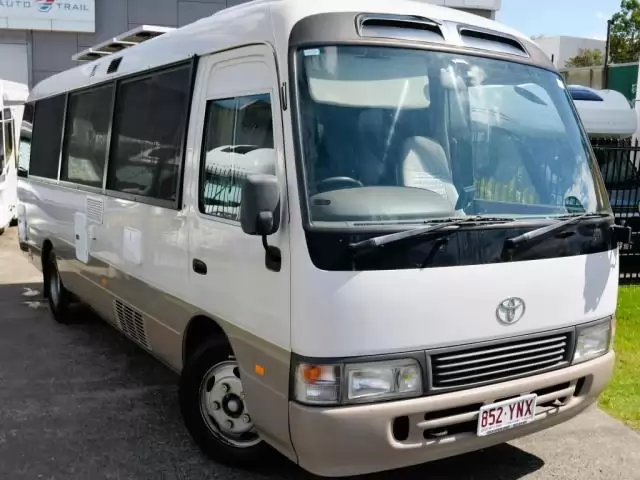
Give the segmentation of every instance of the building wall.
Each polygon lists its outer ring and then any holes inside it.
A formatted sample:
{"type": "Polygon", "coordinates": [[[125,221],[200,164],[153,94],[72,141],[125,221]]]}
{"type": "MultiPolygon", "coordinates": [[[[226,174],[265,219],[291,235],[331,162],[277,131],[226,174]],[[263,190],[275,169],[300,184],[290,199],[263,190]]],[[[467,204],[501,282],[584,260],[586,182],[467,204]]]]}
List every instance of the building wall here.
{"type": "MultiPolygon", "coordinates": [[[[92,34],[37,31],[0,30],[0,77],[28,84],[31,87],[47,77],[78,65],[71,58],[76,53],[143,24],[176,27],[182,26],[214,13],[226,7],[241,3],[247,0],[95,0],[96,32],[92,34]]],[[[430,3],[459,8],[489,18],[495,18],[495,10],[499,9],[501,0],[421,0],[430,3]]]]}
{"type": "Polygon", "coordinates": [[[31,32],[26,35],[29,41],[32,56],[30,86],[55,73],[60,72],[77,65],[71,58],[74,54],[142,24],[176,27],[185,25],[203,17],[208,16],[222,9],[243,2],[241,0],[96,0],[96,34],[78,34],[51,32],[31,32]]]}
{"type": "Polygon", "coordinates": [[[27,41],[27,33],[23,31],[0,30],[0,79],[18,82],[24,84],[28,84],[29,76],[29,51],[27,41]]]}
{"type": "Polygon", "coordinates": [[[589,38],[562,36],[539,36],[532,38],[550,58],[552,58],[554,63],[557,68],[564,68],[568,60],[578,54],[581,49],[597,49],[604,53],[606,42],[603,40],[589,38]]]}

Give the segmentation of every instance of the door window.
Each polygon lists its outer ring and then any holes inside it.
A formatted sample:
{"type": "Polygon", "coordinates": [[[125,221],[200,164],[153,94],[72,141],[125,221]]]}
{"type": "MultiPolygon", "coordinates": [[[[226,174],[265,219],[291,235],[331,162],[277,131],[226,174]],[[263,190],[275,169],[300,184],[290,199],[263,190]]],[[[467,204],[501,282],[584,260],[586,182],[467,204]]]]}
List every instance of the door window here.
{"type": "Polygon", "coordinates": [[[200,211],[206,214],[239,222],[242,188],[242,183],[247,176],[253,174],[275,174],[276,158],[274,143],[271,99],[268,93],[208,101],[201,162],[200,199],[200,211]]]}

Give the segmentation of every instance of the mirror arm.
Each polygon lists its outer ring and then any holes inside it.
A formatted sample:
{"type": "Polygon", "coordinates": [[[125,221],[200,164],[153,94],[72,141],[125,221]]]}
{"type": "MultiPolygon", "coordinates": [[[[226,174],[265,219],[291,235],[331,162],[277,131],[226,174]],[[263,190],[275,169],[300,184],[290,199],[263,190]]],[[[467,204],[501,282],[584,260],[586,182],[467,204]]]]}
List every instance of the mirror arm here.
{"type": "Polygon", "coordinates": [[[264,232],[261,235],[262,244],[265,251],[265,264],[267,268],[273,271],[279,272],[281,268],[281,260],[282,262],[281,252],[279,248],[268,244],[267,236],[265,232],[270,232],[273,228],[274,221],[272,212],[264,211],[259,213],[258,223],[260,232],[264,232]]]}
{"type": "Polygon", "coordinates": [[[267,239],[267,235],[262,235],[262,244],[264,248],[265,252],[265,266],[270,270],[277,272],[279,272],[281,269],[282,258],[280,249],[277,247],[269,245],[267,239]]]}

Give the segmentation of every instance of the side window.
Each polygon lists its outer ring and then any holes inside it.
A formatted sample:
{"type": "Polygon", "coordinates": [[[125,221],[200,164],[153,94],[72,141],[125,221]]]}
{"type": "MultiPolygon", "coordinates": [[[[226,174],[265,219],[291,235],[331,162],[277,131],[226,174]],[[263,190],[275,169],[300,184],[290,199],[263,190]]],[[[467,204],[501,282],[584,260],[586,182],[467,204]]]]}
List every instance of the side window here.
{"type": "Polygon", "coordinates": [[[108,140],[108,130],[111,113],[112,86],[107,86],[85,93],[71,94],[69,98],[60,179],[84,185],[96,187],[102,187],[108,140]]]}
{"type": "Polygon", "coordinates": [[[275,174],[276,166],[276,155],[274,144],[271,99],[269,93],[209,101],[207,107],[205,129],[201,162],[200,199],[200,210],[206,214],[239,222],[242,182],[247,175],[259,173],[275,174]]]}
{"type": "Polygon", "coordinates": [[[17,159],[18,163],[18,168],[25,171],[29,171],[29,167],[31,152],[31,146],[32,128],[34,113],[34,108],[33,104],[26,104],[24,110],[23,117],[21,125],[19,150],[17,159]]]}
{"type": "Polygon", "coordinates": [[[107,189],[126,193],[168,201],[176,201],[180,176],[191,86],[191,65],[162,72],[155,73],[145,78],[122,82],[118,87],[107,185],[107,189]]]}
{"type": "Polygon", "coordinates": [[[61,95],[54,97],[38,101],[36,105],[33,129],[32,154],[30,159],[29,172],[30,175],[53,179],[58,179],[58,173],[59,159],[65,104],[65,95],[61,95]]]}

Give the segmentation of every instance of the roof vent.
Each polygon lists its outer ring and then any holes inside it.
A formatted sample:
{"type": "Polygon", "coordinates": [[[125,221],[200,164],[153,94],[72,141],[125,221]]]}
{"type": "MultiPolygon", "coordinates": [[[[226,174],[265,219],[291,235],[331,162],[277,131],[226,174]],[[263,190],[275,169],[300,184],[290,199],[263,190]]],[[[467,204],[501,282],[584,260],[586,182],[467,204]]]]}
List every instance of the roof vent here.
{"type": "Polygon", "coordinates": [[[529,57],[528,53],[520,41],[510,35],[465,25],[460,25],[458,29],[460,37],[466,46],[484,50],[497,51],[497,52],[529,57]]]}
{"type": "Polygon", "coordinates": [[[420,41],[431,41],[444,42],[444,36],[439,22],[427,18],[410,15],[365,14],[363,14],[357,17],[357,27],[359,35],[365,37],[376,37],[406,39],[410,39],[420,41]]]}
{"type": "Polygon", "coordinates": [[[158,37],[176,29],[171,27],[141,25],[118,36],[82,51],[72,56],[72,60],[77,61],[91,61],[121,52],[126,49],[140,44],[158,37]]]}
{"type": "Polygon", "coordinates": [[[111,61],[107,70],[107,74],[111,74],[116,72],[118,69],[122,61],[122,56],[111,61]]]}

